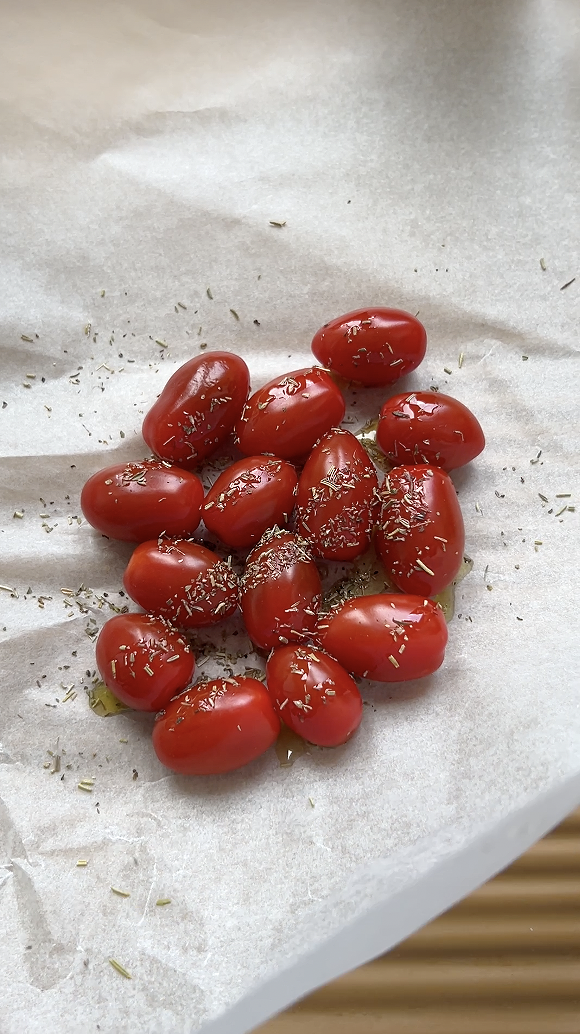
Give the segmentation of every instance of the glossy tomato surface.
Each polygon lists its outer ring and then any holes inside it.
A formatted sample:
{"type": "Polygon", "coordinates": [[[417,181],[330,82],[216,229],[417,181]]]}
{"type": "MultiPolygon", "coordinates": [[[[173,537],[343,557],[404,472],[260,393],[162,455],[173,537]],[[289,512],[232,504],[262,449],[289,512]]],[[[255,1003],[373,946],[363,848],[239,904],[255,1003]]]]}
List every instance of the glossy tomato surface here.
{"type": "Polygon", "coordinates": [[[267,690],[259,680],[240,676],[201,683],[171,701],[157,719],[153,731],[153,746],[160,762],[175,772],[188,775],[209,775],[223,773],[239,768],[263,754],[275,741],[279,733],[280,725],[267,690]]]}
{"type": "Polygon", "coordinates": [[[142,431],[145,441],[156,455],[189,469],[197,467],[226,440],[240,415],[249,393],[249,371],[243,359],[232,353],[217,351],[207,352],[188,361],[171,376],[160,396],[145,416],[142,431]]]}
{"type": "Polygon", "coordinates": [[[223,471],[207,494],[203,514],[206,527],[213,532],[226,544],[234,548],[244,548],[255,544],[269,527],[285,525],[294,506],[294,497],[298,480],[294,467],[286,461],[263,456],[253,456],[236,462],[223,471]]]}
{"type": "Polygon", "coordinates": [[[311,347],[315,356],[324,366],[346,378],[367,386],[391,384],[418,367],[424,357],[426,349],[426,332],[422,324],[412,315],[402,310],[386,308],[364,308],[341,316],[324,325],[314,336],[311,347]]]}
{"type": "Polygon", "coordinates": [[[350,599],[324,616],[319,623],[318,639],[324,650],[336,658],[345,669],[357,676],[383,682],[400,682],[419,678],[435,672],[442,665],[448,636],[447,627],[442,610],[437,604],[420,596],[405,594],[377,594],[350,599]]]}
{"type": "Polygon", "coordinates": [[[293,534],[273,528],[250,554],[241,581],[241,607],[246,628],[252,641],[264,650],[309,638],[315,628],[321,597],[321,585],[319,573],[305,543],[293,534]]]}
{"type": "Polygon", "coordinates": [[[315,367],[291,372],[271,380],[251,396],[236,426],[236,434],[240,450],[246,455],[269,453],[284,459],[300,459],[306,455],[318,439],[331,427],[340,423],[345,414],[345,404],[341,391],[326,371],[315,367]]]}
{"type": "Polygon", "coordinates": [[[165,533],[170,536],[189,534],[196,529],[200,521],[204,492],[201,482],[193,473],[159,460],[147,460],[112,466],[99,471],[90,477],[83,487],[81,495],[81,507],[85,517],[92,526],[103,534],[119,540],[141,542],[165,533]]]}
{"type": "Polygon", "coordinates": [[[297,532],[309,542],[315,554],[326,559],[350,560],[362,554],[369,544],[377,501],[378,480],[375,469],[362,445],[349,431],[334,428],[321,438],[310,454],[300,477],[296,501],[297,508],[296,521],[297,532]]]}
{"type": "Polygon", "coordinates": [[[485,446],[484,434],[476,417],[468,408],[456,399],[438,392],[424,392],[401,393],[388,399],[381,409],[376,435],[377,443],[393,466],[422,463],[435,465],[447,471],[457,468],[469,462],[482,452],[485,446]]]}
{"type": "Polygon", "coordinates": [[[465,540],[463,518],[453,483],[448,475],[438,467],[426,465],[393,468],[386,477],[381,491],[382,503],[376,540],[377,549],[383,563],[394,584],[402,591],[429,596],[435,596],[454,580],[462,563],[465,540]]]}
{"type": "Polygon", "coordinates": [[[96,649],[97,666],[104,682],[114,695],[129,707],[145,711],[156,711],[165,706],[174,695],[185,689],[193,677],[195,666],[195,657],[187,642],[179,632],[163,619],[144,614],[127,613],[113,617],[104,624],[97,640],[96,649]]]}
{"type": "Polygon", "coordinates": [[[127,566],[123,580],[124,587],[131,598],[148,612],[162,616],[181,628],[193,628],[213,624],[232,614],[238,607],[238,580],[234,571],[212,551],[196,543],[178,539],[163,539],[141,543],[134,551],[127,566]]]}
{"type": "Polygon", "coordinates": [[[292,730],[314,744],[327,747],[336,746],[347,741],[357,729],[362,719],[362,700],[356,683],[343,667],[329,655],[315,648],[289,645],[273,652],[267,662],[267,686],[277,714],[292,730]]]}

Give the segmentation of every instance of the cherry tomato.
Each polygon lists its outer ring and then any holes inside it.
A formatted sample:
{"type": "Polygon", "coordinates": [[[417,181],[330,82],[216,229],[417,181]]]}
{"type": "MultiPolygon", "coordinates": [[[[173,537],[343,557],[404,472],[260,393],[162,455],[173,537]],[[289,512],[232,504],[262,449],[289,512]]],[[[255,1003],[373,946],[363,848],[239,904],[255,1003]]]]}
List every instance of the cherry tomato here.
{"type": "Polygon", "coordinates": [[[133,552],[124,574],[123,583],[128,595],[148,612],[165,617],[180,628],[194,628],[213,624],[232,614],[238,607],[238,580],[233,570],[212,551],[196,543],[178,539],[160,539],[141,543],[133,552]]]}
{"type": "Polygon", "coordinates": [[[340,390],[326,371],[315,367],[291,372],[270,381],[250,397],[236,426],[236,432],[239,448],[245,454],[270,453],[285,459],[296,460],[305,456],[320,437],[332,426],[340,423],[345,414],[345,403],[340,390]]]}
{"type": "Polygon", "coordinates": [[[232,352],[207,352],[188,361],[171,376],[161,394],[144,418],[142,431],[145,441],[156,455],[189,469],[197,467],[226,440],[241,413],[249,392],[249,371],[244,361],[232,352]]]}
{"type": "Polygon", "coordinates": [[[258,757],[272,745],[278,736],[280,725],[268,693],[263,684],[256,679],[237,676],[232,678],[215,680],[199,684],[171,701],[159,715],[153,729],[153,747],[161,763],[175,772],[188,775],[209,775],[223,773],[239,768],[258,757]]]}
{"type": "Polygon", "coordinates": [[[193,473],[159,460],[146,460],[112,466],[99,471],[90,477],[83,487],[81,495],[81,507],[87,521],[103,534],[119,540],[141,542],[165,533],[171,536],[192,533],[199,524],[204,495],[203,485],[193,473]]]}
{"type": "Polygon", "coordinates": [[[437,604],[420,596],[401,594],[380,594],[352,598],[327,614],[319,622],[318,639],[324,649],[339,661],[346,670],[357,676],[383,682],[399,682],[423,677],[436,671],[443,662],[448,633],[443,611],[437,604]]]}
{"type": "Polygon", "coordinates": [[[277,714],[290,728],[310,742],[320,746],[329,747],[336,746],[347,741],[357,729],[362,719],[362,700],[356,683],[340,664],[326,653],[311,647],[287,646],[272,652],[267,664],[267,686],[277,714]]]}
{"type": "Polygon", "coordinates": [[[481,426],[472,412],[455,398],[436,392],[426,392],[400,393],[388,399],[381,409],[376,435],[377,443],[393,466],[422,463],[433,464],[447,471],[464,465],[481,453],[485,445],[485,439],[481,426]]]}
{"type": "Polygon", "coordinates": [[[114,695],[129,707],[145,711],[156,711],[165,706],[174,695],[184,690],[193,677],[195,666],[195,657],[185,639],[164,619],[142,614],[128,613],[115,616],[106,622],[99,635],[96,646],[96,660],[102,679],[114,695]]]}
{"type": "Polygon", "coordinates": [[[225,543],[234,548],[244,548],[255,544],[269,527],[286,524],[294,504],[294,497],[298,480],[294,467],[282,460],[263,456],[253,456],[232,464],[217,479],[207,496],[204,508],[204,520],[207,528],[216,534],[225,543]]]}
{"type": "Polygon", "coordinates": [[[368,545],[374,524],[374,514],[377,501],[378,480],[375,469],[362,445],[349,431],[334,428],[321,438],[312,451],[300,476],[296,500],[297,506],[296,528],[299,534],[310,543],[315,553],[325,559],[350,560],[364,552],[368,545]]]}
{"type": "Polygon", "coordinates": [[[255,644],[265,650],[308,638],[315,628],[321,596],[320,576],[305,543],[293,534],[275,528],[268,532],[249,556],[241,583],[241,607],[248,634],[255,644]]]}
{"type": "Polygon", "coordinates": [[[393,468],[386,477],[381,492],[382,499],[376,543],[380,557],[393,582],[401,591],[430,596],[438,595],[455,577],[462,563],[465,537],[462,514],[453,483],[448,475],[439,468],[425,465],[393,468]]]}
{"type": "Polygon", "coordinates": [[[341,316],[324,325],[314,336],[311,347],[315,356],[324,366],[347,379],[359,382],[366,386],[391,384],[418,367],[424,357],[426,349],[426,332],[422,324],[412,315],[402,310],[386,308],[364,308],[341,316]]]}

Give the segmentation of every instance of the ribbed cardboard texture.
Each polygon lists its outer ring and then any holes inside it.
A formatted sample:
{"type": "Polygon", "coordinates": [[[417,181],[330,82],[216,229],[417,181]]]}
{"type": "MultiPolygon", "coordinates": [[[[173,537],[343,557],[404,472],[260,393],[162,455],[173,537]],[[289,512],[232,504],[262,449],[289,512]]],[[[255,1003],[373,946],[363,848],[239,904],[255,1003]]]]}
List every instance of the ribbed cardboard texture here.
{"type": "Polygon", "coordinates": [[[290,1011],[259,1028],[258,1034],[424,1034],[462,1034],[467,1029],[484,1034],[576,1034],[580,1029],[580,811],[576,813],[500,875],[443,916],[429,924],[388,955],[317,991],[290,1011]]]}

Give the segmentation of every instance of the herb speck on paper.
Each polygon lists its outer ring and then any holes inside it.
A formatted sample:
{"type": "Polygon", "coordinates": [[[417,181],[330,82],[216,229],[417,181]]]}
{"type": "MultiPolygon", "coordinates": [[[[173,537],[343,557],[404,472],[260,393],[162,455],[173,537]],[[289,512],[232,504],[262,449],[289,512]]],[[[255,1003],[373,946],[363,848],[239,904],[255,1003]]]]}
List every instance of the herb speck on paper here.
{"type": "Polygon", "coordinates": [[[113,958],[109,958],[109,962],[112,967],[119,973],[127,979],[132,979],[131,975],[125,967],[120,964],[117,960],[113,958]]]}

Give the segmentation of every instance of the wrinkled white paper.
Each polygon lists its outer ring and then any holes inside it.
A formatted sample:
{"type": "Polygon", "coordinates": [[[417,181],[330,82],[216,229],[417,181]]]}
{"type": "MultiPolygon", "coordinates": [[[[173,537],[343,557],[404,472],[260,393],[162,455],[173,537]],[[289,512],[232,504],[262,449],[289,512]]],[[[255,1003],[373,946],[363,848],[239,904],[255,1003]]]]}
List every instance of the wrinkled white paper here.
{"type": "MultiPolygon", "coordinates": [[[[5,0],[1,12],[2,193],[0,466],[1,536],[0,902],[2,913],[0,1012],[2,1034],[136,1031],[174,1034],[194,1031],[231,1009],[212,1029],[240,1034],[320,983],[386,949],[509,861],[580,800],[580,737],[578,624],[578,406],[578,281],[562,288],[578,272],[578,8],[571,0],[498,2],[337,0],[217,1],[5,0]],[[291,768],[280,768],[274,750],[238,774],[200,780],[175,778],[158,765],[149,742],[149,716],[95,717],[84,691],[94,667],[93,629],[127,601],[117,595],[131,547],[103,539],[78,517],[81,485],[96,468],[148,454],[140,435],[141,418],[177,365],[207,346],[234,350],[247,359],[255,387],[275,374],[311,364],[310,339],[322,321],[365,304],[391,304],[419,314],[430,336],[427,359],[402,387],[438,387],[473,407],[487,432],[487,450],[456,477],[474,570],[460,588],[445,665],[433,678],[397,688],[362,683],[366,717],[356,739],[344,748],[305,755],[291,768]],[[110,957],[127,967],[131,981],[113,970],[110,957]]],[[[377,413],[384,392],[349,394],[352,427],[377,413]]],[[[223,625],[229,654],[244,640],[236,622],[223,625]]]]}

